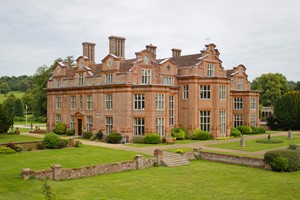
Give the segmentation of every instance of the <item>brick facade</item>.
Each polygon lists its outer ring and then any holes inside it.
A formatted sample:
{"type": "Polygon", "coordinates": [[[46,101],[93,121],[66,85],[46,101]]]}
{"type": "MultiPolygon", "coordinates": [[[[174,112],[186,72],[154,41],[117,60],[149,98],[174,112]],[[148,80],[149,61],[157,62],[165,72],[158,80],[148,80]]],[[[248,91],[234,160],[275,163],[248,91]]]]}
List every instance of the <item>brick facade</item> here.
{"type": "Polygon", "coordinates": [[[186,127],[190,133],[196,128],[206,129],[215,137],[229,135],[231,127],[236,124],[235,119],[240,119],[242,125],[259,125],[259,92],[250,90],[250,84],[247,79],[246,68],[241,65],[225,71],[219,58],[219,52],[214,44],[208,44],[199,54],[181,55],[181,49],[172,49],[172,57],[161,59],[156,59],[156,46],[147,45],[145,49],[136,53],[136,58],[130,59],[125,59],[125,38],[109,36],[109,53],[99,65],[94,62],[95,50],[95,44],[83,42],[83,55],[77,58],[75,66],[70,66],[68,62],[58,63],[53,69],[53,75],[48,82],[47,90],[47,131],[53,130],[56,122],[61,121],[67,124],[68,129],[74,128],[77,135],[85,131],[90,131],[94,133],[101,129],[105,134],[116,130],[131,140],[135,135],[158,132],[163,136],[167,136],[173,127],[186,127]]]}

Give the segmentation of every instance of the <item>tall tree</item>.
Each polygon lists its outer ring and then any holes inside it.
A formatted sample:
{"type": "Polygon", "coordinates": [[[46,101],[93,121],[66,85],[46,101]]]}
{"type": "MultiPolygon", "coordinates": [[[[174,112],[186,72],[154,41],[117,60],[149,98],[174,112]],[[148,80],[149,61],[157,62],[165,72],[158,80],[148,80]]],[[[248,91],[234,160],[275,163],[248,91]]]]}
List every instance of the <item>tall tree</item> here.
{"type": "Polygon", "coordinates": [[[27,93],[23,94],[22,99],[23,105],[26,106],[27,104],[27,109],[28,113],[32,113],[32,109],[33,99],[32,94],[29,92],[25,92],[27,93]]]}
{"type": "Polygon", "coordinates": [[[0,93],[2,94],[6,94],[10,91],[9,86],[6,82],[4,82],[0,84],[0,93]]]}
{"type": "Polygon", "coordinates": [[[8,115],[10,122],[11,125],[13,125],[13,123],[15,115],[15,105],[16,97],[12,94],[10,94],[3,102],[3,108],[6,112],[8,115]]]}
{"type": "Polygon", "coordinates": [[[11,120],[10,120],[8,115],[5,109],[4,110],[2,104],[0,104],[0,133],[6,133],[9,129],[12,124],[11,125],[11,120]]]}
{"type": "Polygon", "coordinates": [[[279,73],[267,73],[269,74],[264,74],[257,78],[253,80],[251,87],[251,89],[260,91],[260,103],[264,106],[269,106],[273,105],[274,106],[277,100],[280,99],[283,94],[287,92],[289,88],[287,80],[285,76],[279,73]]]}
{"type": "Polygon", "coordinates": [[[15,116],[22,117],[24,117],[24,111],[23,104],[21,100],[22,99],[17,98],[15,101],[15,106],[14,110],[15,112],[15,116]]]}

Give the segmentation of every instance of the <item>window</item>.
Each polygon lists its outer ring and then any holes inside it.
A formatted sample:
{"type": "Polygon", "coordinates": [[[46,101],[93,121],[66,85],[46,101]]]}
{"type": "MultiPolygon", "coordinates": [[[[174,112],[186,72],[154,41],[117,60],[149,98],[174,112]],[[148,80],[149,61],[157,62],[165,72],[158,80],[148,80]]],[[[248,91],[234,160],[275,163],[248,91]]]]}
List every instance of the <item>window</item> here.
{"type": "Polygon", "coordinates": [[[242,110],[243,108],[243,98],[241,97],[235,97],[234,100],[234,109],[237,110],[242,110]]]}
{"type": "Polygon", "coordinates": [[[56,80],[56,87],[60,87],[60,80],[56,80]]]}
{"type": "Polygon", "coordinates": [[[144,94],[134,94],[134,110],[144,110],[145,104],[145,99],[144,94]]]}
{"type": "Polygon", "coordinates": [[[56,109],[60,109],[61,107],[61,98],[62,97],[58,96],[56,98],[56,109]]]}
{"type": "Polygon", "coordinates": [[[256,98],[251,98],[251,109],[254,110],[256,109],[256,98]]]}
{"type": "Polygon", "coordinates": [[[160,135],[160,136],[164,136],[164,118],[156,118],[155,127],[156,125],[156,133],[160,135]]]}
{"type": "Polygon", "coordinates": [[[243,115],[234,115],[234,127],[242,126],[243,124],[243,115]]]}
{"type": "Polygon", "coordinates": [[[55,121],[56,123],[60,123],[61,121],[61,115],[56,115],[55,117],[55,121]]]}
{"type": "Polygon", "coordinates": [[[223,100],[226,99],[226,86],[224,85],[220,85],[219,88],[219,99],[223,100]]]}
{"type": "Polygon", "coordinates": [[[112,83],[112,74],[106,74],[106,78],[105,83],[112,83]]]}
{"type": "Polygon", "coordinates": [[[226,111],[224,110],[220,111],[219,112],[219,117],[220,129],[220,133],[223,135],[227,134],[226,133],[226,111]]]}
{"type": "Polygon", "coordinates": [[[174,86],[174,78],[172,77],[165,77],[163,78],[164,84],[164,85],[173,86],[174,86]]]}
{"type": "Polygon", "coordinates": [[[70,120],[70,129],[76,130],[75,129],[75,119],[74,115],[71,115],[70,120]]]}
{"type": "Polygon", "coordinates": [[[214,65],[212,64],[208,64],[208,77],[213,77],[214,75],[214,65]]]}
{"type": "Polygon", "coordinates": [[[71,95],[70,100],[71,109],[74,110],[76,109],[76,96],[72,96],[71,95]]]}
{"type": "Polygon", "coordinates": [[[174,96],[169,96],[169,124],[170,126],[174,126],[174,96]]]}
{"type": "Polygon", "coordinates": [[[83,74],[81,73],[80,72],[78,82],[79,86],[82,86],[83,84],[83,74]]]}
{"type": "Polygon", "coordinates": [[[113,118],[111,117],[106,117],[106,134],[110,134],[112,131],[113,122],[113,118]]]}
{"type": "Polygon", "coordinates": [[[84,109],[83,108],[83,99],[81,94],[80,96],[80,110],[84,109]]]}
{"type": "Polygon", "coordinates": [[[183,85],[183,99],[186,100],[189,98],[189,86],[187,85],[183,85]]]}
{"type": "Polygon", "coordinates": [[[237,90],[242,91],[243,89],[243,79],[238,79],[237,86],[237,90]]]}
{"type": "Polygon", "coordinates": [[[251,116],[251,126],[256,127],[256,116],[257,115],[253,114],[251,116]]]}
{"type": "Polygon", "coordinates": [[[142,84],[151,84],[151,70],[149,69],[143,69],[142,72],[142,84]]]}
{"type": "Polygon", "coordinates": [[[210,131],[210,111],[200,111],[200,129],[203,131],[210,131]]]}
{"type": "Polygon", "coordinates": [[[200,99],[210,99],[210,85],[200,85],[200,99]]]}
{"type": "Polygon", "coordinates": [[[87,116],[87,121],[86,125],[87,127],[87,131],[91,132],[92,131],[93,121],[93,117],[91,116],[87,116]]]}
{"type": "Polygon", "coordinates": [[[164,94],[156,94],[155,98],[156,100],[156,110],[164,110],[164,94]]]}
{"type": "Polygon", "coordinates": [[[93,96],[89,95],[87,97],[87,103],[86,101],[87,106],[87,110],[92,110],[92,97],[93,96]]]}
{"type": "Polygon", "coordinates": [[[106,110],[112,110],[112,94],[106,94],[105,97],[105,106],[106,110]]]}
{"type": "Polygon", "coordinates": [[[134,135],[141,136],[139,135],[144,135],[145,124],[144,123],[144,118],[134,118],[134,135]]]}

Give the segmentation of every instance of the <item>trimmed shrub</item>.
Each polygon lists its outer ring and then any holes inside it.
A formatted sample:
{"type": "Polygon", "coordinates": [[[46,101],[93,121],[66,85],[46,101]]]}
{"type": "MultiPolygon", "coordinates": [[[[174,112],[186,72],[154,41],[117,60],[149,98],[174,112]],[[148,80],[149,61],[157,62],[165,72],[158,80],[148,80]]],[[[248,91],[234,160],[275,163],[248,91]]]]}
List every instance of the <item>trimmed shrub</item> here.
{"type": "Polygon", "coordinates": [[[275,151],[270,151],[265,154],[264,157],[266,162],[271,165],[272,169],[275,171],[276,168],[277,170],[277,166],[273,166],[277,164],[277,162],[285,162],[283,161],[276,161],[274,162],[275,159],[279,157],[283,157],[283,158],[287,159],[288,163],[288,167],[283,171],[287,171],[290,172],[300,170],[300,153],[299,151],[291,150],[273,150],[275,151]]]}
{"type": "Polygon", "coordinates": [[[69,142],[68,140],[64,139],[60,139],[59,144],[59,148],[63,148],[66,147],[69,142]]]}
{"type": "Polygon", "coordinates": [[[146,136],[145,136],[143,141],[145,142],[143,143],[150,144],[158,144],[161,140],[160,136],[156,133],[148,133],[150,134],[146,134],[146,136]]]}
{"type": "Polygon", "coordinates": [[[240,130],[241,134],[251,134],[252,132],[252,131],[251,127],[247,126],[238,126],[240,127],[236,127],[240,130]]]}
{"type": "Polygon", "coordinates": [[[66,133],[68,136],[72,136],[75,135],[75,130],[74,129],[70,129],[66,131],[66,133]]]}
{"type": "Polygon", "coordinates": [[[37,148],[40,150],[46,149],[46,146],[44,142],[39,143],[37,144],[37,148]]]}
{"type": "Polygon", "coordinates": [[[59,122],[61,123],[57,123],[55,126],[55,129],[53,131],[54,133],[59,134],[66,134],[66,128],[67,128],[65,123],[59,122]]]}
{"type": "Polygon", "coordinates": [[[54,133],[48,133],[44,138],[44,140],[43,141],[46,147],[47,148],[51,149],[55,149],[59,148],[60,139],[58,135],[54,133]]]}
{"type": "Polygon", "coordinates": [[[263,127],[261,126],[256,128],[258,133],[265,133],[266,131],[267,130],[263,127]]]}
{"type": "Polygon", "coordinates": [[[133,142],[136,143],[144,143],[144,136],[134,136],[133,138],[133,142]]]}
{"type": "Polygon", "coordinates": [[[95,134],[96,138],[96,139],[101,140],[103,139],[103,132],[100,130],[95,134]]]}
{"type": "Polygon", "coordinates": [[[121,134],[117,132],[114,132],[110,133],[107,137],[107,142],[115,144],[120,143],[120,142],[122,138],[121,134]]]}
{"type": "Polygon", "coordinates": [[[260,138],[256,139],[257,144],[258,143],[271,144],[283,143],[283,140],[282,140],[275,138],[269,138],[271,139],[265,138],[260,138]]]}
{"type": "Polygon", "coordinates": [[[83,134],[83,138],[88,139],[90,139],[92,136],[92,132],[86,131],[88,132],[83,132],[82,136],[83,134]]]}
{"type": "Polygon", "coordinates": [[[176,153],[181,154],[183,154],[183,150],[182,149],[178,149],[177,148],[176,153]]]}
{"type": "Polygon", "coordinates": [[[211,139],[210,133],[206,131],[201,131],[201,130],[197,128],[193,130],[192,137],[193,140],[207,140],[211,139]]]}
{"type": "Polygon", "coordinates": [[[16,152],[20,152],[23,151],[23,147],[20,145],[15,145],[14,151],[15,150],[16,152]]]}
{"type": "Polygon", "coordinates": [[[231,128],[230,136],[233,136],[234,138],[241,137],[241,133],[240,130],[234,127],[231,128]]]}
{"type": "Polygon", "coordinates": [[[257,129],[257,127],[251,126],[252,132],[252,134],[258,134],[259,133],[257,129]]]}
{"type": "Polygon", "coordinates": [[[4,146],[0,146],[0,154],[9,154],[16,153],[16,151],[8,147],[4,146]]]}
{"type": "Polygon", "coordinates": [[[176,138],[178,140],[182,140],[186,138],[186,135],[184,131],[180,128],[173,128],[175,129],[171,129],[171,136],[176,138]]]}
{"type": "Polygon", "coordinates": [[[74,147],[78,148],[82,145],[81,141],[76,140],[75,143],[74,147]]]}
{"type": "Polygon", "coordinates": [[[291,144],[293,143],[289,144],[289,145],[288,149],[293,150],[295,150],[300,146],[296,144],[291,144]]]}
{"type": "Polygon", "coordinates": [[[288,160],[286,158],[279,156],[280,157],[275,157],[272,163],[271,164],[272,170],[275,171],[282,172],[287,170],[288,166],[288,160]]]}

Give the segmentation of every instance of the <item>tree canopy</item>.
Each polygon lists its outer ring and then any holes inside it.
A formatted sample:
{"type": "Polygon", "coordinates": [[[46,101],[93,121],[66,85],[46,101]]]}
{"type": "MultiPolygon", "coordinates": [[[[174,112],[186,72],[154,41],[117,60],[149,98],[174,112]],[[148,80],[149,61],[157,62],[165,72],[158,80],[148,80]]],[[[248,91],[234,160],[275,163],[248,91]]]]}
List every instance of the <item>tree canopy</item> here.
{"type": "Polygon", "coordinates": [[[4,111],[2,104],[0,104],[0,133],[6,133],[9,129],[11,125],[11,122],[7,113],[5,109],[4,111]]]}

